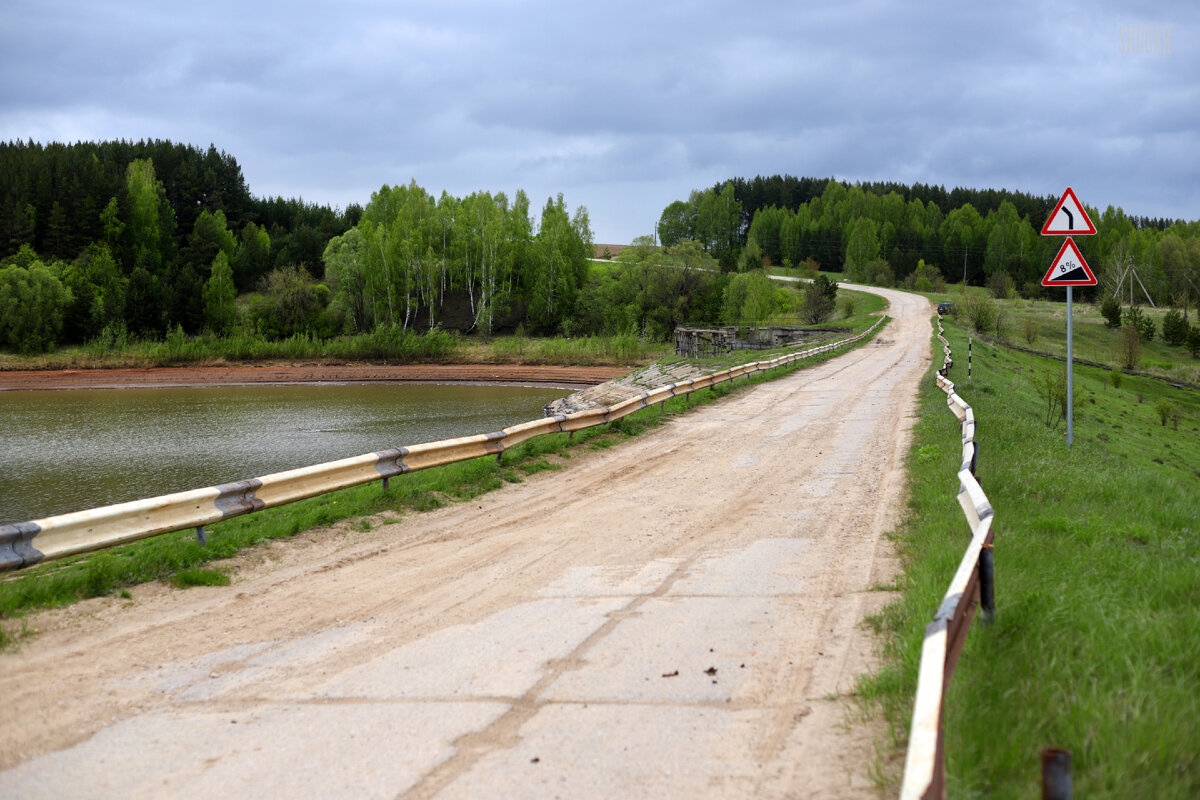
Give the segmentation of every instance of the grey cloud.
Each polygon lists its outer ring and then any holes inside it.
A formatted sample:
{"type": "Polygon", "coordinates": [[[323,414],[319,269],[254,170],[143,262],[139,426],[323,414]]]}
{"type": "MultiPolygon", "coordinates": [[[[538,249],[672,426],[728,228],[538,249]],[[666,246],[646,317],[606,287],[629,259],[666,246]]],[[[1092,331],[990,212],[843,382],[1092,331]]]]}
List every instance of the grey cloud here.
{"type": "Polygon", "coordinates": [[[181,11],[169,4],[116,0],[107,4],[10,1],[0,31],[0,136],[54,138],[163,137],[205,145],[211,141],[240,160],[252,190],[341,205],[365,201],[378,185],[415,179],[432,192],[527,189],[536,208],[560,190],[571,204],[589,206],[598,239],[620,242],[651,231],[664,204],[728,176],[778,173],[1003,187],[1051,194],[1069,182],[1090,187],[1089,203],[1117,203],[1134,213],[1197,217],[1197,133],[1200,129],[1200,56],[1191,45],[1200,33],[1200,13],[1187,3],[1165,6],[1156,24],[1170,24],[1177,52],[1159,57],[1119,53],[1118,26],[1144,24],[1144,13],[1116,2],[1046,4],[702,2],[571,4],[545,0],[490,2],[211,3],[181,11]]]}

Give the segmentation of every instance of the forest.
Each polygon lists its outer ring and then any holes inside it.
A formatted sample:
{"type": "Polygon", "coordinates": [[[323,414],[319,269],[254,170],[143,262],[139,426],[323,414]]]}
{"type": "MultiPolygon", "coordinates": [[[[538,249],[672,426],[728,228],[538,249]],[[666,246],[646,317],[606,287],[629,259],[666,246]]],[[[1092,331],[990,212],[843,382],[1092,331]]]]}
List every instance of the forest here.
{"type": "MultiPolygon", "coordinates": [[[[1059,196],[1040,197],[1020,192],[885,183],[849,184],[838,180],[777,176],[730,180],[667,205],[658,221],[657,236],[665,246],[694,239],[727,270],[759,269],[762,265],[815,267],[845,273],[847,280],[884,285],[920,286],[961,282],[992,287],[997,296],[1043,297],[1042,279],[1063,240],[1038,233],[1059,196]]],[[[1185,315],[1200,295],[1200,222],[1131,216],[1111,205],[1102,212],[1088,206],[1088,213],[1097,227],[1098,235],[1075,238],[1101,285],[1094,290],[1076,292],[1085,299],[1119,298],[1125,304],[1177,305],[1185,315]]]]}
{"type": "Polygon", "coordinates": [[[476,193],[464,198],[434,197],[416,184],[380,188],[366,205],[335,209],[294,199],[252,197],[235,159],[226,153],[163,141],[42,144],[32,142],[0,144],[0,337],[0,348],[37,353],[61,344],[134,337],[159,339],[168,333],[225,335],[236,331],[272,340],[297,335],[325,338],[392,327],[405,331],[442,327],[489,333],[499,327],[527,326],[531,332],[558,332],[572,315],[592,251],[586,208],[569,212],[561,196],[550,199],[535,220],[527,196],[519,190],[511,202],[504,194],[476,193]]]}
{"type": "MultiPolygon", "coordinates": [[[[799,293],[774,286],[761,270],[773,266],[844,272],[846,280],[940,292],[948,282],[988,285],[996,296],[1042,297],[1040,282],[1060,240],[1038,234],[1056,199],[1019,192],[772,176],[730,180],[669,204],[659,217],[655,237],[640,237],[609,266],[591,263],[593,237],[586,207],[569,208],[560,193],[536,210],[525,192],[435,196],[416,183],[382,187],[364,204],[338,209],[294,199],[253,197],[234,157],[216,149],[155,140],[42,145],[31,141],[0,143],[0,349],[33,354],[69,344],[206,336],[279,341],[299,336],[319,340],[367,334],[393,338],[433,330],[478,334],[630,335],[663,341],[677,323],[807,318],[822,322],[832,314],[837,289],[799,293]]],[[[1080,298],[1180,307],[1184,323],[1200,292],[1200,223],[1136,217],[1110,206],[1102,212],[1088,208],[1099,234],[1076,239],[1102,286],[1080,298]]]]}

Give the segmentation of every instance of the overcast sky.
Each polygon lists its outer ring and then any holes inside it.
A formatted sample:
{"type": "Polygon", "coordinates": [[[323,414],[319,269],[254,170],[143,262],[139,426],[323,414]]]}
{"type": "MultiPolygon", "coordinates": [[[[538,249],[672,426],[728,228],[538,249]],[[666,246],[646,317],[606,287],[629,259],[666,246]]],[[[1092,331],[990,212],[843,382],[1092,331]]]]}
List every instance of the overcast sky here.
{"type": "Polygon", "coordinates": [[[427,2],[344,0],[338,4],[271,0],[227,2],[5,0],[0,16],[0,139],[51,141],[159,138],[222,149],[236,157],[254,195],[295,197],[338,206],[367,202],[380,185],[415,181],[434,194],[527,190],[536,209],[560,191],[570,207],[587,206],[597,242],[622,243],[651,232],[665,204],[729,177],[782,174],[1017,189],[1059,195],[1069,184],[1089,206],[1119,205],[1132,214],[1200,219],[1200,3],[1029,2],[1025,3],[741,2],[446,0],[427,2]]]}

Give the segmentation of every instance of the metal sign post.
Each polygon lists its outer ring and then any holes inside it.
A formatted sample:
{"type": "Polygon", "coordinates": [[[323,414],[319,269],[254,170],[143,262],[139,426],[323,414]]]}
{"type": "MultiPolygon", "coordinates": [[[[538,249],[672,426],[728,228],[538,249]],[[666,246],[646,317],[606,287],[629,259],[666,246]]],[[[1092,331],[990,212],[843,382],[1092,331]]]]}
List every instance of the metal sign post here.
{"type": "Polygon", "coordinates": [[[1042,235],[1067,235],[1066,239],[1041,282],[1045,286],[1064,286],[1067,291],[1067,390],[1065,414],[1067,422],[1067,447],[1072,446],[1073,439],[1073,286],[1097,286],[1097,280],[1071,237],[1071,235],[1096,235],[1096,229],[1083,206],[1069,186],[1041,229],[1042,235]]]}
{"type": "Polygon", "coordinates": [[[1069,450],[1073,442],[1073,325],[1072,316],[1073,294],[1073,286],[1067,286],[1067,356],[1066,360],[1067,368],[1067,404],[1066,409],[1067,431],[1067,445],[1069,450]]]}

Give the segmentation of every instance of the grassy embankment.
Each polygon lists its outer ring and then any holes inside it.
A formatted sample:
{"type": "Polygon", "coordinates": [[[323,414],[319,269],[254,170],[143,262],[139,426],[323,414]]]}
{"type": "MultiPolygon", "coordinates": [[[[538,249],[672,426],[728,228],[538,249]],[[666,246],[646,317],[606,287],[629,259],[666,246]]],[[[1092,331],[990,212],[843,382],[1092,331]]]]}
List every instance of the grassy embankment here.
{"type": "MultiPolygon", "coordinates": [[[[1076,366],[1075,444],[1066,449],[1064,421],[1046,423],[1047,402],[1038,391],[1038,376],[1065,371],[1065,364],[975,340],[973,378],[966,379],[966,331],[949,319],[946,328],[956,362],[950,377],[976,413],[980,479],[995,509],[996,622],[989,628],[974,624],[946,700],[946,749],[951,797],[1027,798],[1038,794],[1040,749],[1055,746],[1072,751],[1077,796],[1093,798],[1187,798],[1200,796],[1200,544],[1200,392],[1124,375],[1115,387],[1111,371],[1076,366]]],[[[883,705],[896,747],[882,772],[898,777],[910,716],[922,636],[965,549],[968,531],[956,498],[961,429],[930,373],[921,381],[920,414],[909,459],[911,489],[910,518],[896,535],[905,565],[901,599],[872,620],[887,641],[887,663],[862,686],[864,699],[883,705]]],[[[934,339],[935,363],[941,363],[941,349],[934,339]]]]}
{"type": "MultiPolygon", "coordinates": [[[[1053,296],[1054,300],[1032,300],[1016,299],[996,302],[1001,314],[1001,331],[998,338],[994,329],[983,334],[986,338],[1023,348],[1066,358],[1066,314],[1065,293],[1064,289],[1046,289],[1047,297],[1053,296]]],[[[1142,344],[1140,363],[1133,371],[1200,387],[1200,359],[1193,359],[1186,347],[1169,345],[1161,338],[1162,318],[1168,309],[1153,309],[1143,305],[1142,312],[1156,324],[1156,337],[1142,344]]],[[[1122,331],[1107,327],[1098,305],[1075,300],[1072,310],[1074,358],[1113,366],[1118,363],[1122,331]]],[[[955,285],[940,293],[920,293],[936,302],[959,302],[962,296],[961,285],[955,285]]],[[[984,297],[989,295],[984,287],[968,287],[969,294],[984,297]]],[[[1189,317],[1192,325],[1197,324],[1197,313],[1195,309],[1189,317]]]]}
{"type": "MultiPolygon", "coordinates": [[[[66,605],[87,598],[126,592],[126,587],[154,580],[167,580],[177,586],[229,583],[228,566],[204,567],[209,562],[232,557],[244,549],[350,519],[329,535],[349,537],[408,514],[470,499],[540,471],[561,469],[574,457],[587,450],[602,449],[661,425],[664,420],[754,384],[781,377],[785,370],[738,380],[736,387],[726,383],[646,409],[612,423],[577,432],[572,440],[567,434],[554,434],[530,440],[504,452],[502,459],[481,458],[395,477],[385,492],[377,483],[356,487],[221,522],[209,528],[206,545],[200,545],[191,531],[166,534],[111,550],[54,561],[6,577],[0,584],[0,649],[32,633],[21,617],[33,610],[66,605]]],[[[770,359],[787,351],[740,352],[734,363],[770,359]]],[[[847,322],[853,324],[851,334],[863,331],[876,320],[864,314],[847,322]]],[[[727,359],[697,361],[706,372],[728,368],[727,359]]],[[[792,367],[788,372],[832,358],[836,354],[824,354],[792,367]]]]}
{"type": "Polygon", "coordinates": [[[161,341],[120,340],[102,341],[62,348],[52,353],[33,356],[0,354],[0,370],[41,369],[140,368],[174,366],[211,366],[228,364],[291,361],[313,364],[342,364],[355,362],[536,364],[586,366],[610,365],[619,366],[649,363],[670,349],[668,344],[643,341],[631,335],[565,338],[559,337],[498,336],[487,339],[461,336],[438,330],[427,334],[384,329],[373,333],[322,340],[300,334],[281,341],[269,341],[253,334],[237,334],[226,337],[170,335],[161,341]]]}

